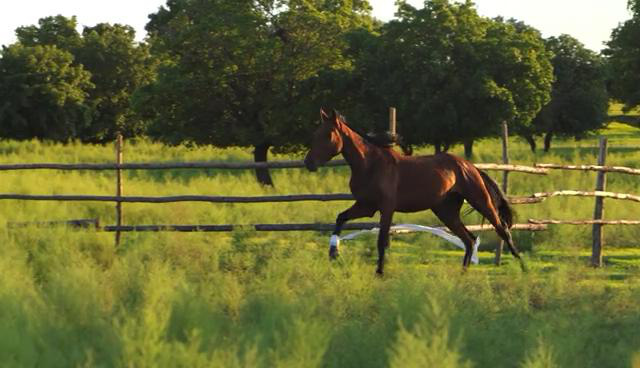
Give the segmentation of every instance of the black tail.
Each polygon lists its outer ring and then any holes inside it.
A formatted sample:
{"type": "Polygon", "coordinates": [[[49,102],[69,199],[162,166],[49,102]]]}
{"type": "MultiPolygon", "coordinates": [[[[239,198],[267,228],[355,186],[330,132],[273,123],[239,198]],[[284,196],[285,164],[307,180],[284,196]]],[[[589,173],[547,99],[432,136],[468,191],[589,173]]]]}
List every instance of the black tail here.
{"type": "Polygon", "coordinates": [[[507,228],[511,228],[513,224],[513,219],[514,215],[513,210],[507,198],[498,185],[489,175],[482,171],[478,170],[489,193],[493,204],[497,211],[499,216],[503,223],[507,225],[507,228]]]}

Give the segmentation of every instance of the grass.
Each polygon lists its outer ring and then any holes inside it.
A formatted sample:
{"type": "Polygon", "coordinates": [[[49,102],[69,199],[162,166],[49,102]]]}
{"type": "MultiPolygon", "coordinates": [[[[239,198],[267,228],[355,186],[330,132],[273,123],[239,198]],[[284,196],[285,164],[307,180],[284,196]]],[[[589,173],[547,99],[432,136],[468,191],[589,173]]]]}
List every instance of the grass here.
{"type": "MultiPolygon", "coordinates": [[[[531,271],[524,274],[508,254],[501,268],[492,265],[495,236],[484,233],[479,264],[463,274],[460,268],[462,252],[427,234],[394,236],[385,278],[374,277],[375,237],[369,235],[344,244],[341,260],[330,263],[327,259],[328,233],[258,233],[240,231],[224,234],[200,233],[126,233],[120,248],[114,248],[113,235],[61,228],[12,230],[0,227],[0,366],[15,367],[200,367],[362,367],[626,367],[637,366],[640,352],[640,250],[637,246],[640,230],[635,227],[605,227],[605,268],[589,268],[591,227],[587,226],[552,226],[545,233],[514,233],[531,271]]],[[[272,171],[276,188],[259,187],[251,172],[203,170],[135,171],[125,173],[125,195],[158,195],[181,194],[244,195],[345,192],[349,176],[347,168],[330,168],[311,174],[301,170],[272,171]]],[[[200,224],[280,222],[330,222],[349,202],[321,203],[231,204],[178,203],[174,204],[124,204],[125,224],[200,224]]],[[[115,178],[111,172],[14,171],[1,173],[0,192],[39,194],[114,194],[115,178]]],[[[112,146],[62,145],[34,142],[0,142],[0,162],[113,162],[112,146]]],[[[1,201],[0,223],[97,217],[105,224],[114,222],[114,204],[1,201]]],[[[250,152],[240,149],[170,148],[144,141],[127,143],[124,161],[197,160],[250,160],[250,152]]],[[[510,155],[513,162],[596,163],[597,136],[578,141],[554,141],[551,152],[531,154],[525,142],[512,138],[510,155]]],[[[516,195],[559,189],[592,190],[596,173],[555,171],[547,177],[510,174],[510,193],[516,195]]],[[[519,223],[529,218],[575,219],[592,217],[593,199],[553,198],[542,203],[517,207],[519,223]]],[[[608,164],[638,167],[640,130],[615,123],[601,133],[610,137],[608,164]]],[[[606,199],[605,216],[610,219],[636,219],[640,204],[606,199]]],[[[607,190],[639,194],[638,178],[619,174],[608,174],[607,190]]],[[[499,162],[499,141],[489,139],[476,144],[474,162],[499,162]]],[[[431,213],[396,216],[395,221],[433,225],[439,223],[431,213]]],[[[480,223],[476,213],[465,218],[466,223],[480,223]]],[[[462,147],[454,147],[454,153],[462,154],[462,147]]]]}

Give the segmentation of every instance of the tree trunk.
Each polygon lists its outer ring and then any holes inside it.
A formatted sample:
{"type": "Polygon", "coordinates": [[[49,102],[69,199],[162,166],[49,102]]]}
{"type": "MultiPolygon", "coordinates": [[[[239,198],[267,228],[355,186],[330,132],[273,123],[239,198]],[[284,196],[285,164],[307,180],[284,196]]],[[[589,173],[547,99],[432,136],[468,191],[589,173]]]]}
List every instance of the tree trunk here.
{"type": "Polygon", "coordinates": [[[551,144],[552,136],[553,138],[553,134],[552,132],[548,132],[545,134],[544,141],[544,152],[549,152],[551,144]]]}
{"type": "MultiPolygon", "coordinates": [[[[254,162],[266,162],[267,160],[268,151],[270,146],[267,142],[254,147],[254,162]]],[[[255,171],[257,180],[260,184],[268,186],[273,186],[273,182],[270,175],[268,168],[256,168],[255,171]]]]}
{"type": "Polygon", "coordinates": [[[536,152],[537,146],[534,138],[533,135],[529,134],[525,135],[524,136],[524,137],[527,142],[530,146],[532,153],[534,153],[536,152]]]}
{"type": "Polygon", "coordinates": [[[448,152],[450,148],[450,145],[447,141],[445,144],[444,142],[443,152],[448,152]]]}
{"type": "Polygon", "coordinates": [[[473,139],[468,139],[470,140],[466,140],[463,142],[464,148],[464,154],[466,159],[470,159],[473,155],[473,139]]]}

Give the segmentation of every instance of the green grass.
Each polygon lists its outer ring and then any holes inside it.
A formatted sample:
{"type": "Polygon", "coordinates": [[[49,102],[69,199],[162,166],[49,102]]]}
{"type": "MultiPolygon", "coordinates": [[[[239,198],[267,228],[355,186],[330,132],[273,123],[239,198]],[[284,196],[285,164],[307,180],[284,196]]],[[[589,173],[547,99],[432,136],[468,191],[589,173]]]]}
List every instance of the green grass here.
{"type": "MultiPolygon", "coordinates": [[[[544,233],[515,232],[516,243],[523,249],[531,272],[523,273],[508,254],[501,268],[492,265],[496,236],[484,232],[479,264],[461,273],[461,251],[427,234],[398,235],[393,239],[385,278],[375,277],[375,236],[369,235],[344,243],[340,261],[327,261],[328,233],[259,233],[240,231],[224,234],[200,233],[126,233],[118,250],[114,247],[113,234],[58,228],[6,229],[7,221],[33,221],[99,217],[104,225],[114,223],[114,204],[1,201],[0,210],[0,366],[93,367],[305,367],[318,366],[329,367],[629,367],[640,350],[640,252],[638,227],[605,227],[605,268],[589,268],[591,226],[552,226],[544,233]]],[[[207,194],[212,195],[250,195],[347,192],[348,168],[331,168],[311,174],[303,170],[272,171],[276,189],[259,187],[251,172],[204,170],[137,171],[125,173],[125,195],[207,194]]],[[[350,202],[321,203],[231,204],[178,203],[172,204],[124,204],[125,224],[185,224],[331,222],[350,202]]],[[[116,181],[112,172],[65,172],[48,170],[1,172],[0,193],[113,195],[116,181]]],[[[0,142],[0,162],[113,162],[112,146],[62,145],[34,142],[0,142]]],[[[215,160],[250,160],[249,150],[172,147],[141,141],[127,143],[124,161],[215,160]]],[[[512,162],[596,163],[597,136],[578,141],[554,141],[551,152],[532,154],[519,138],[510,140],[512,162]]],[[[510,194],[517,195],[560,189],[592,190],[596,173],[554,171],[548,177],[510,174],[510,194]]],[[[592,217],[593,198],[552,198],[540,204],[517,207],[519,223],[531,218],[575,219],[592,217]]],[[[640,130],[615,123],[601,133],[610,137],[608,164],[640,167],[640,130]]],[[[639,203],[606,200],[606,219],[637,219],[639,203]]],[[[637,177],[608,173],[607,190],[640,195],[637,177]]],[[[476,144],[474,162],[500,162],[500,142],[489,139],[476,144]]],[[[439,224],[431,212],[396,216],[395,221],[434,225],[439,224]]],[[[477,213],[464,218],[466,223],[480,223],[477,213]]]]}

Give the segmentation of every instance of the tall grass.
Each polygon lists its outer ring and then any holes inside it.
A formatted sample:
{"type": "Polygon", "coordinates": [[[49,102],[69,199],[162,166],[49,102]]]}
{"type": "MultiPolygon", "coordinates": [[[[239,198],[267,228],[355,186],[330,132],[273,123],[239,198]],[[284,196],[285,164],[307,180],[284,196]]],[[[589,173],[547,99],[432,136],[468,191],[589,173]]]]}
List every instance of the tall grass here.
{"type": "MultiPolygon", "coordinates": [[[[4,222],[99,217],[103,223],[113,223],[114,204],[2,201],[0,207],[0,365],[63,367],[275,367],[412,367],[628,367],[636,364],[640,345],[639,283],[640,253],[636,248],[639,230],[634,227],[606,227],[605,232],[607,267],[595,270],[587,266],[590,227],[557,226],[544,233],[516,233],[516,239],[532,269],[524,275],[509,256],[502,268],[491,266],[494,237],[484,233],[481,264],[461,273],[461,252],[426,234],[394,237],[385,278],[374,276],[375,238],[369,235],[346,244],[339,262],[327,262],[327,233],[259,233],[240,231],[224,234],[198,233],[126,233],[119,249],[114,247],[113,235],[60,228],[7,229],[4,222]]],[[[275,189],[257,186],[252,173],[207,170],[139,171],[125,172],[125,195],[181,194],[245,195],[346,192],[349,169],[331,168],[312,175],[302,170],[273,171],[275,189]]],[[[125,224],[186,223],[330,222],[350,202],[233,205],[190,203],[164,204],[125,204],[125,224]]],[[[115,178],[112,172],[17,171],[0,173],[0,193],[113,194],[115,178]]],[[[35,142],[0,142],[2,162],[112,162],[114,154],[110,146],[63,145],[35,142]]],[[[128,142],[124,160],[132,162],[167,160],[249,160],[250,153],[241,149],[171,148],[148,142],[128,142]]],[[[510,143],[513,162],[594,163],[597,150],[594,137],[579,142],[558,141],[550,153],[529,153],[527,145],[516,138],[510,143]]],[[[511,174],[511,193],[515,195],[557,189],[593,189],[596,173],[554,172],[547,177],[511,174]]],[[[590,218],[594,200],[579,198],[552,198],[541,204],[517,207],[519,221],[534,218],[590,218]]],[[[619,125],[605,132],[611,138],[608,164],[638,167],[638,131],[619,125]]],[[[606,200],[607,218],[637,218],[638,204],[606,200]]],[[[474,162],[499,162],[500,152],[498,140],[485,140],[478,143],[474,162]]],[[[619,174],[609,174],[608,190],[638,194],[638,179],[619,174]]],[[[397,215],[395,222],[439,223],[431,213],[397,215]]],[[[481,222],[474,213],[465,222],[481,222]]]]}

